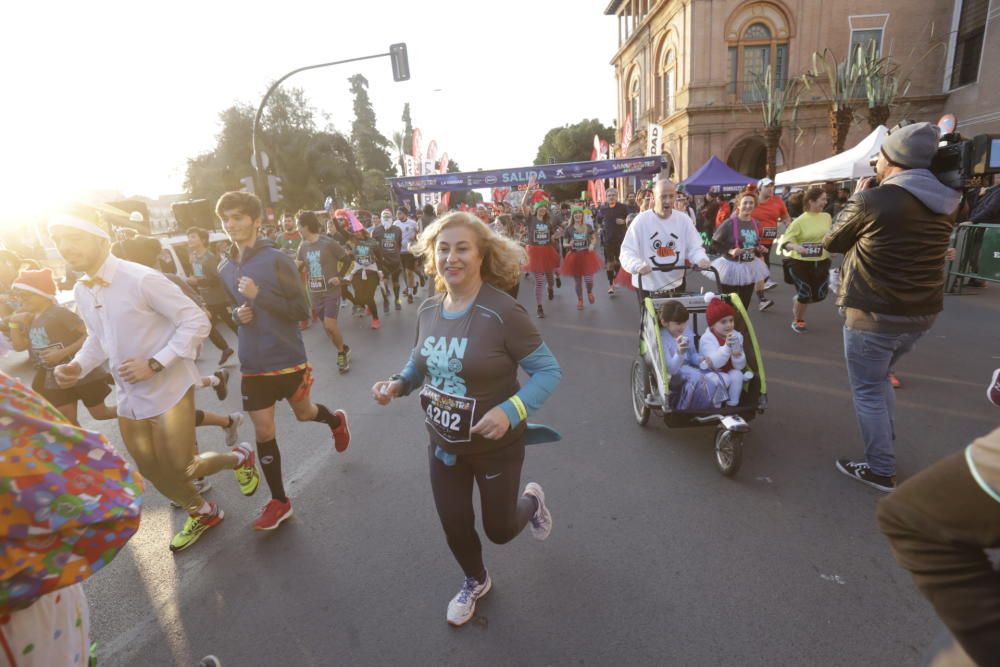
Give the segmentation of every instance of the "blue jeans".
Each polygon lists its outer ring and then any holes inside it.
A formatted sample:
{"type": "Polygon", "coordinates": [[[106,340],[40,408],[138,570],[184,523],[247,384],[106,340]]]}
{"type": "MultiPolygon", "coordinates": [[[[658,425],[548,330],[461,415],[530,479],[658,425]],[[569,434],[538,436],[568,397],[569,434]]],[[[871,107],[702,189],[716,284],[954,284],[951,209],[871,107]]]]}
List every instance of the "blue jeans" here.
{"type": "Polygon", "coordinates": [[[865,447],[865,458],[873,473],[884,476],[894,476],[896,471],[893,442],[895,438],[894,425],[895,402],[893,389],[888,378],[888,373],[901,356],[910,351],[923,332],[891,334],[857,330],[844,327],[845,356],[854,405],[865,447]]]}

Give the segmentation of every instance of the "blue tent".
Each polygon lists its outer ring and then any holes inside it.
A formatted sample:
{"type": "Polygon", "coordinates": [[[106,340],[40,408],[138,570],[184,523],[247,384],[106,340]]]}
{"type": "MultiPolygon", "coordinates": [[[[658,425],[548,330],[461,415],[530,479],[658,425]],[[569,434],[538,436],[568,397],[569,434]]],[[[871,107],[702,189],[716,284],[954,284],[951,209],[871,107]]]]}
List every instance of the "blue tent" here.
{"type": "Polygon", "coordinates": [[[713,187],[722,192],[738,193],[746,184],[755,183],[757,179],[751,178],[733,169],[714,155],[688,178],[681,182],[685,187],[686,192],[693,195],[704,195],[713,187]]]}

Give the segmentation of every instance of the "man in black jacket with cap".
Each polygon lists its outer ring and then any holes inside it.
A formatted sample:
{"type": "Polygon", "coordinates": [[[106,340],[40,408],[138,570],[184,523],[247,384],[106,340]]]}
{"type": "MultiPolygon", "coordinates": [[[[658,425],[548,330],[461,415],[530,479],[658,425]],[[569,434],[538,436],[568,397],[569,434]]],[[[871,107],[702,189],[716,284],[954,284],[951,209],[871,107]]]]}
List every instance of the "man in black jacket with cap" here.
{"type": "Polygon", "coordinates": [[[839,471],[863,483],[886,492],[895,489],[894,420],[894,391],[888,378],[890,369],[932,325],[943,306],[944,284],[943,265],[961,195],[946,186],[928,170],[938,147],[939,128],[926,122],[894,127],[883,144],[876,166],[875,184],[871,178],[862,179],[823,243],[829,252],[845,254],[838,303],[845,318],[844,334],[845,353],[856,413],[865,447],[865,458],[859,462],[842,457],[836,464],[839,471]]]}

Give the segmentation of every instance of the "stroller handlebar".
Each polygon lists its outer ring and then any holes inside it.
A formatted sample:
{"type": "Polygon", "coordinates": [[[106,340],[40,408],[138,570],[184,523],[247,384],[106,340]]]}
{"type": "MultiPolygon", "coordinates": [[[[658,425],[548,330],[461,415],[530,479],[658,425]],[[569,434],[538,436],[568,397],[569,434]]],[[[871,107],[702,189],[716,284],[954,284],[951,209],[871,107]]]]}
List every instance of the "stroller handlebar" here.
{"type": "MultiPolygon", "coordinates": [[[[681,280],[686,279],[686,275],[688,271],[706,273],[710,273],[714,275],[717,292],[721,294],[722,290],[718,272],[715,267],[709,266],[703,269],[697,266],[691,266],[685,265],[681,267],[667,268],[652,266],[652,272],[657,272],[668,273],[676,271],[682,271],[684,275],[681,280]]],[[[641,302],[643,290],[642,284],[643,274],[638,274],[638,293],[641,302]]]]}

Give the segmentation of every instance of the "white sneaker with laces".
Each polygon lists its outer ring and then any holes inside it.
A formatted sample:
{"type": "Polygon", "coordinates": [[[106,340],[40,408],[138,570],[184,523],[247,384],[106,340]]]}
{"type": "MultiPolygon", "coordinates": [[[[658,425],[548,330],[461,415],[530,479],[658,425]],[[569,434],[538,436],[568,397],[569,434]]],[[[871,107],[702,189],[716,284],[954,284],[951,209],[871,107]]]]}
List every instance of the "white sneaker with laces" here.
{"type": "Polygon", "coordinates": [[[552,529],[552,517],[550,512],[545,503],[544,491],[540,485],[531,481],[526,485],[523,495],[533,497],[536,501],[538,506],[536,511],[530,521],[530,526],[533,537],[540,541],[547,539],[552,529]]]}
{"type": "Polygon", "coordinates": [[[473,577],[466,577],[459,592],[449,603],[447,611],[447,623],[457,627],[465,624],[474,616],[477,600],[485,595],[491,590],[492,580],[487,570],[485,581],[480,583],[473,577]]]}
{"type": "Polygon", "coordinates": [[[763,289],[768,290],[772,289],[777,286],[777,283],[769,279],[765,282],[763,289]]]}
{"type": "Polygon", "coordinates": [[[229,415],[229,417],[232,421],[232,425],[228,427],[223,427],[226,445],[229,448],[233,448],[238,444],[239,438],[239,429],[243,421],[243,412],[234,412],[229,415]]]}

